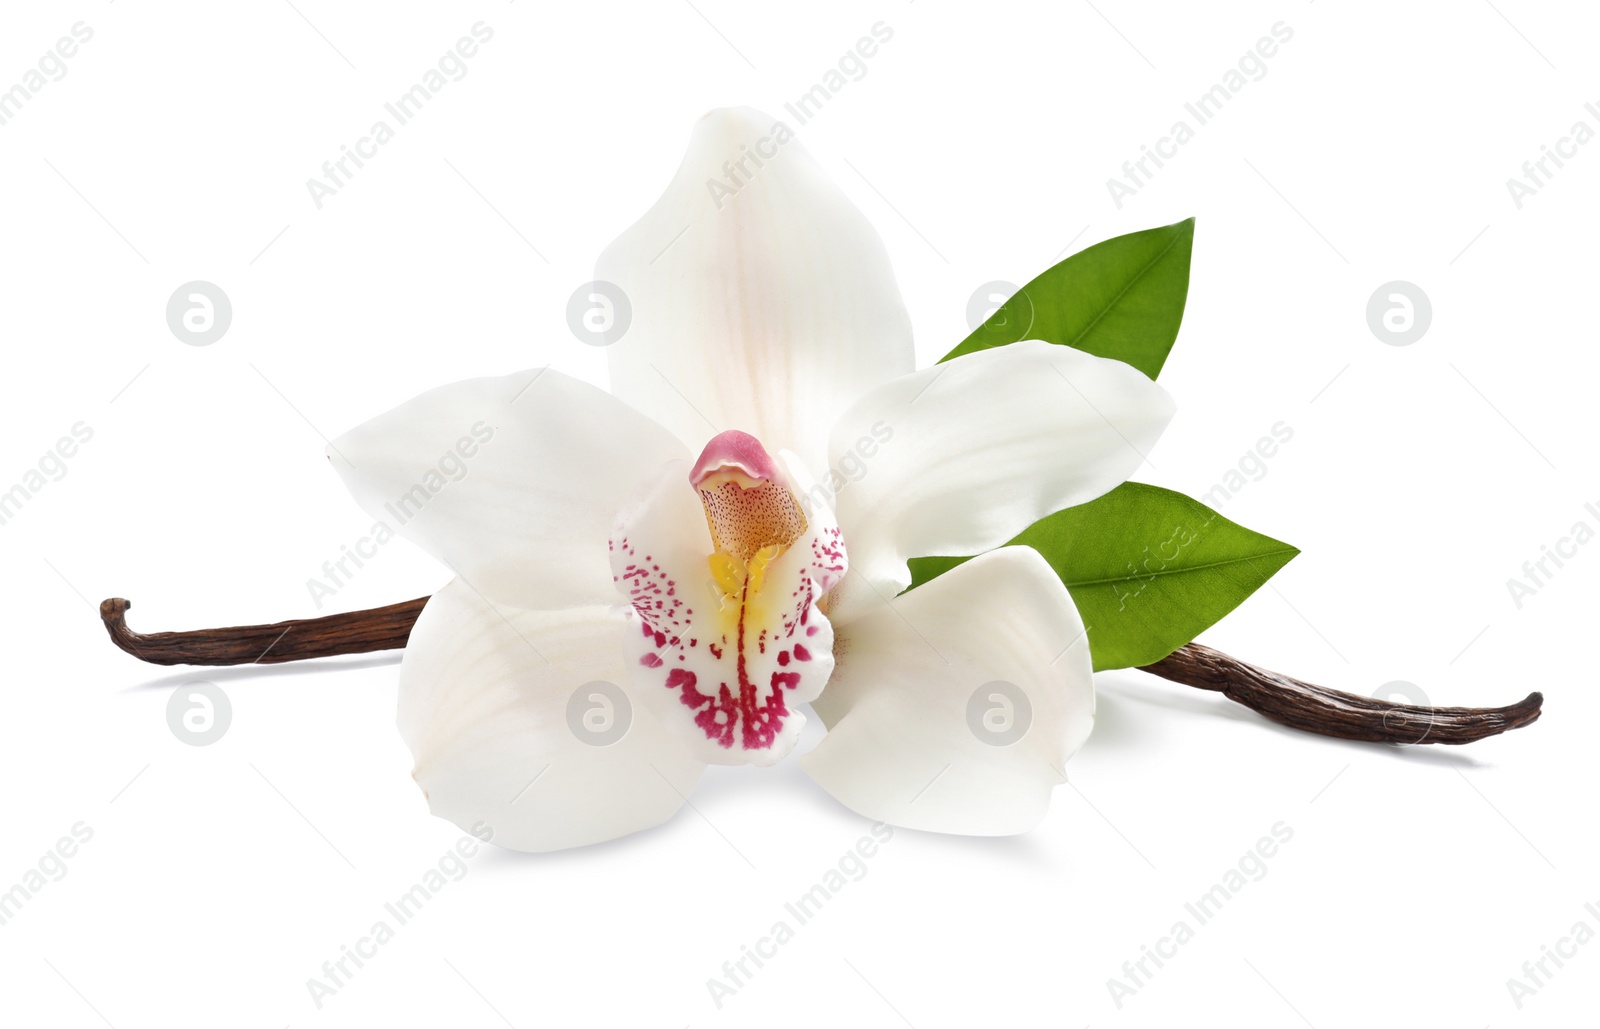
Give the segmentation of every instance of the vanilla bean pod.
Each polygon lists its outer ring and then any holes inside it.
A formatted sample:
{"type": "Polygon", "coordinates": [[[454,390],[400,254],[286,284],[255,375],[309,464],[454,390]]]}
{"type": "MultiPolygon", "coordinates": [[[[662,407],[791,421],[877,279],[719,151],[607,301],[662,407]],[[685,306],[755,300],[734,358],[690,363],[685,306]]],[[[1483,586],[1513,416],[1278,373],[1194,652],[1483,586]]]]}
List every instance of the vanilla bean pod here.
{"type": "Polygon", "coordinates": [[[114,644],[142,661],[162,665],[209,665],[274,664],[315,658],[404,648],[413,625],[428,598],[423,597],[378,608],[268,624],[174,632],[136,633],[126,626],[126,613],[132,602],[118,597],[101,601],[100,616],[114,644]]]}
{"type": "Polygon", "coordinates": [[[1515,704],[1497,708],[1435,707],[1395,703],[1327,688],[1254,666],[1201,644],[1191,643],[1142,670],[1193,687],[1215,691],[1283,725],[1319,735],[1372,742],[1465,744],[1526,725],[1540,717],[1543,694],[1534,692],[1515,704]]]}
{"type": "MultiPolygon", "coordinates": [[[[1203,645],[1191,643],[1141,670],[1188,686],[1216,692],[1279,723],[1308,733],[1353,740],[1407,744],[1466,744],[1530,724],[1540,716],[1543,698],[1537,691],[1515,704],[1493,708],[1433,707],[1395,703],[1327,688],[1254,666],[1203,645]]],[[[142,661],[164,665],[211,665],[268,664],[403,648],[427,596],[379,608],[275,623],[177,632],[136,633],[125,624],[130,601],[120,598],[106,599],[100,606],[101,619],[114,644],[142,661]]]]}

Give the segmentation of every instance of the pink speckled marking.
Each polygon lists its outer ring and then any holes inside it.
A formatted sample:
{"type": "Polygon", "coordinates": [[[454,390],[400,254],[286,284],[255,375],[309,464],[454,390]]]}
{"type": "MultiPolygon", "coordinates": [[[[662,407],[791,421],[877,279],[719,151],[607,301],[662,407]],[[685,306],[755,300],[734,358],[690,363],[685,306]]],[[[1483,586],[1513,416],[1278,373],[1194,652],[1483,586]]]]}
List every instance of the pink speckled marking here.
{"type": "MultiPolygon", "coordinates": [[[[766,570],[760,607],[753,607],[741,593],[719,601],[704,561],[716,547],[708,531],[704,554],[689,555],[681,542],[684,529],[670,504],[654,503],[627,516],[610,540],[613,579],[637,616],[638,634],[627,637],[640,680],[674,692],[704,737],[722,751],[758,753],[792,745],[793,731],[785,733],[794,705],[815,698],[832,672],[832,636],[830,624],[815,605],[840,581],[847,567],[846,548],[829,512],[822,512],[766,570]],[[761,625],[752,621],[754,610],[763,611],[761,625]],[[700,618],[686,599],[705,609],[700,618]]],[[[760,443],[742,433],[725,433],[706,449],[690,480],[734,465],[766,482],[783,481],[760,443]]]]}

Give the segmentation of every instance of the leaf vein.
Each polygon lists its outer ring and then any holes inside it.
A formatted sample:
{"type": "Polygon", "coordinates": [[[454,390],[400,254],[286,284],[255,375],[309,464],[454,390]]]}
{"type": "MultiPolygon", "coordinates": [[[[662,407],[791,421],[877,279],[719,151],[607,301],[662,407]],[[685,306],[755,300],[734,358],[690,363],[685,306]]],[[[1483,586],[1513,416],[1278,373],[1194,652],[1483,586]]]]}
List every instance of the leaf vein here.
{"type": "Polygon", "coordinates": [[[1112,298],[1107,303],[1088,325],[1076,336],[1063,345],[1076,348],[1078,343],[1118,304],[1123,297],[1155,267],[1177,244],[1180,234],[1176,233],[1168,243],[1151,261],[1126,283],[1122,289],[1112,298]]]}
{"type": "Polygon", "coordinates": [[[1162,576],[1170,576],[1203,571],[1210,569],[1241,564],[1249,564],[1256,560],[1286,554],[1291,558],[1301,553],[1297,548],[1287,546],[1282,549],[1258,552],[1248,557],[1233,558],[1173,569],[1165,569],[1144,574],[1077,580],[1062,580],[1066,586],[1090,586],[1150,579],[1162,576]]]}

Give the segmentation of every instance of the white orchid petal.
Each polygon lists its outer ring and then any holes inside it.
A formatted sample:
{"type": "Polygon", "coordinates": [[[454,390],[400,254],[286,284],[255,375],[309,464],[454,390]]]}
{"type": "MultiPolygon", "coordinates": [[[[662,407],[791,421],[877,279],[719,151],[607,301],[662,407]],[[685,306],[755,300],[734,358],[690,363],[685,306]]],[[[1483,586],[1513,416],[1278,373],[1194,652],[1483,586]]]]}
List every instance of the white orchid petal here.
{"type": "Polygon", "coordinates": [[[800,760],[810,775],[843,804],[866,817],[916,829],[975,835],[1009,835],[1029,830],[1044,816],[1053,787],[1064,780],[1064,763],[1088,736],[1093,724],[1094,696],[1089,648],[1080,617],[1067,591],[1042,557],[1028,547],[1005,547],[973,559],[918,589],[838,623],[837,664],[832,681],[813,707],[831,729],[820,744],[800,760]]]}
{"type": "MultiPolygon", "coordinates": [[[[1172,416],[1173,406],[1167,392],[1129,365],[1039,341],[1025,341],[972,354],[904,376],[864,396],[835,426],[831,447],[836,468],[855,452],[856,481],[835,475],[836,509],[854,565],[877,592],[891,597],[911,583],[905,560],[920,556],[969,556],[997,547],[1045,515],[1091,500],[1124,481],[1143,461],[1172,416]]],[[[852,575],[844,600],[852,604],[862,593],[852,575]]]]}
{"type": "Polygon", "coordinates": [[[328,456],[357,500],[372,517],[422,546],[498,603],[544,609],[614,602],[605,543],[615,512],[656,466],[687,453],[670,433],[601,390],[552,370],[538,369],[502,377],[473,379],[434,389],[346,433],[330,445],[328,456]]]}
{"type": "Polygon", "coordinates": [[[696,125],[684,161],[658,202],[601,255],[595,277],[619,285],[631,301],[632,325],[607,351],[614,393],[678,433],[693,449],[723,429],[743,429],[772,447],[793,449],[815,468],[825,467],[826,428],[859,394],[914,368],[910,323],[883,244],[874,229],[785,126],[752,109],[713,110],[696,125]]]}
{"type": "Polygon", "coordinates": [[[792,750],[805,719],[797,707],[819,695],[833,668],[831,624],[815,605],[845,571],[838,530],[823,511],[774,559],[758,555],[748,563],[715,550],[706,508],[690,484],[690,463],[682,461],[668,463],[619,515],[612,542],[612,567],[617,586],[633,607],[625,651],[642,700],[693,743],[699,759],[718,764],[773,764],[792,750]]]}
{"type": "Polygon", "coordinates": [[[401,665],[398,724],[415,760],[414,777],[435,813],[470,831],[481,824],[493,830],[493,843],[522,851],[548,851],[605,841],[663,823],[681,807],[704,769],[683,742],[634,697],[620,648],[627,616],[617,608],[589,607],[558,611],[537,611],[494,605],[459,577],[432,596],[413,629],[401,665]]]}

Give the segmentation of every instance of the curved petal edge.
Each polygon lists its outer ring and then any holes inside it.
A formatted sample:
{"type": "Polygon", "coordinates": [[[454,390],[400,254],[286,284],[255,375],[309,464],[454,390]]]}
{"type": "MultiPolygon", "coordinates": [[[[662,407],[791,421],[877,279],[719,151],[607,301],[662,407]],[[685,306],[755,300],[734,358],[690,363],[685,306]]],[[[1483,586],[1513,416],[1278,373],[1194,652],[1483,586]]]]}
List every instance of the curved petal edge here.
{"type": "Polygon", "coordinates": [[[921,588],[836,622],[836,666],[833,678],[813,707],[830,728],[822,742],[800,760],[807,773],[836,799],[865,817],[909,828],[970,835],[1009,835],[1029,831],[1045,814],[1053,787],[1065,780],[1064,763],[1091,733],[1094,711],[1094,691],[1087,636],[1069,594],[1041,555],[1026,547],[1006,547],[975,558],[921,588]]]}

